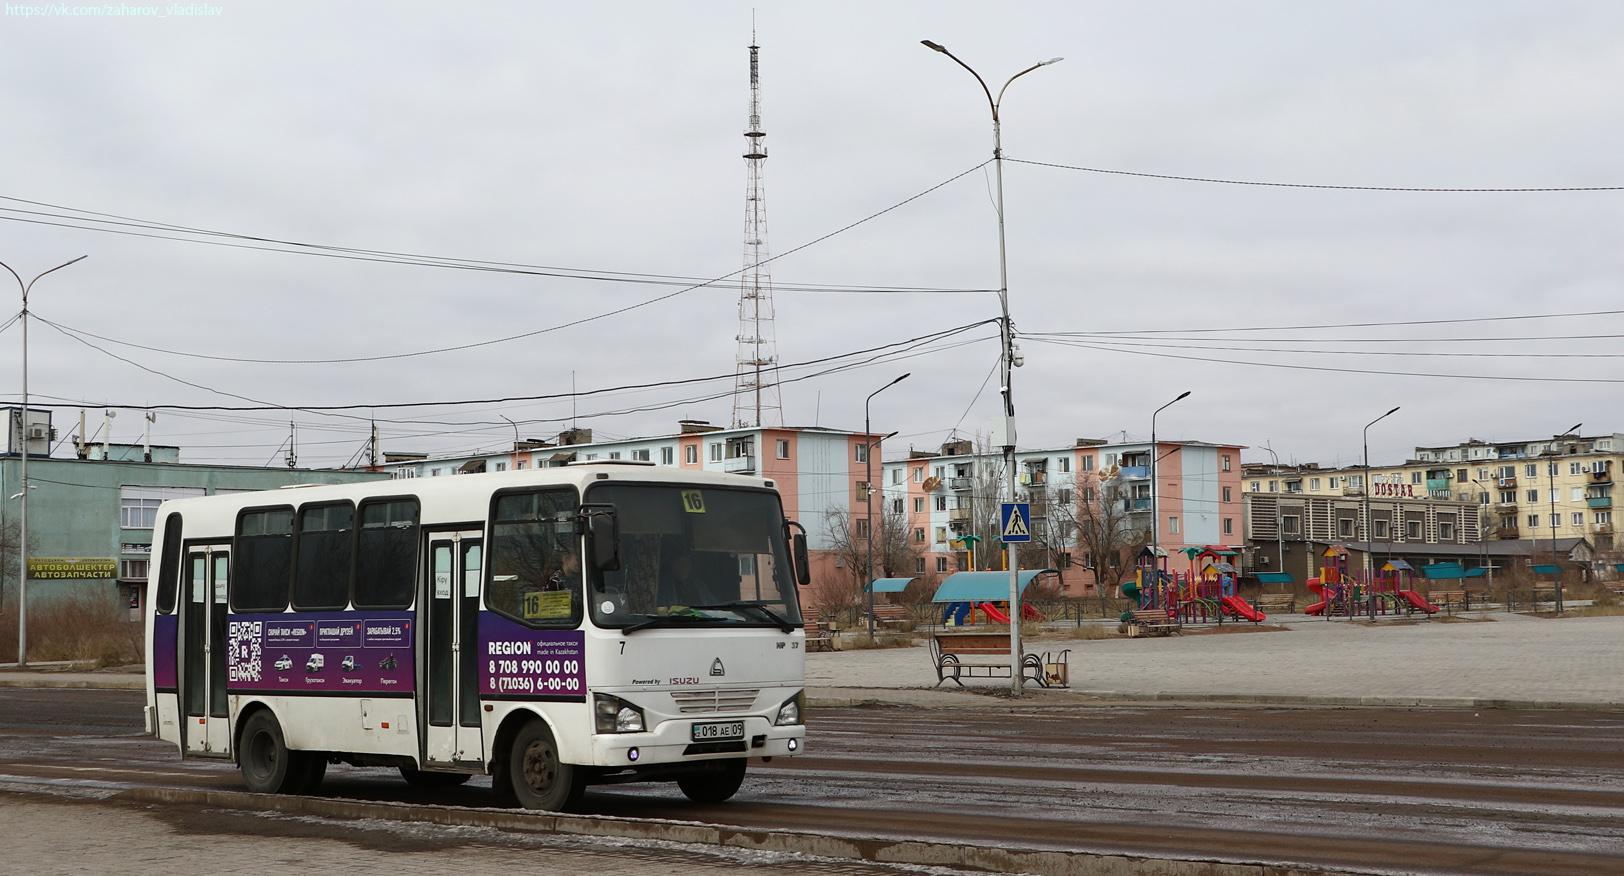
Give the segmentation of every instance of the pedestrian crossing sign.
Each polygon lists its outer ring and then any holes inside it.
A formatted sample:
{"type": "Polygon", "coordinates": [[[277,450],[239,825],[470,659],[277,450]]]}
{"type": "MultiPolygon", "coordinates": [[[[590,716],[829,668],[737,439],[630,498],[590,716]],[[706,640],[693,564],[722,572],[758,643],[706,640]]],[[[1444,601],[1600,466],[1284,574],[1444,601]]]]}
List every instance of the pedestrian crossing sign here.
{"type": "Polygon", "coordinates": [[[1031,542],[1030,503],[1001,503],[1001,519],[1000,540],[1005,543],[1031,542]]]}

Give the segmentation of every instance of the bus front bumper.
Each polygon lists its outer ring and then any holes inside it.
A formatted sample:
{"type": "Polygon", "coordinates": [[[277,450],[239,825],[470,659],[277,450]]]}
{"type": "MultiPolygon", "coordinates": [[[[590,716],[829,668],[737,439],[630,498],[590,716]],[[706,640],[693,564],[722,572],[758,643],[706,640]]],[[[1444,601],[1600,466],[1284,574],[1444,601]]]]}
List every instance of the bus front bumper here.
{"type": "Polygon", "coordinates": [[[674,763],[743,757],[777,757],[798,755],[804,751],[807,732],[805,725],[773,725],[767,717],[757,715],[728,718],[713,716],[702,719],[683,718],[660,721],[651,731],[638,733],[598,734],[592,737],[593,765],[598,766],[623,767],[659,763],[674,763]],[[696,733],[695,725],[728,725],[740,722],[744,725],[743,739],[710,740],[703,729],[696,733]]]}

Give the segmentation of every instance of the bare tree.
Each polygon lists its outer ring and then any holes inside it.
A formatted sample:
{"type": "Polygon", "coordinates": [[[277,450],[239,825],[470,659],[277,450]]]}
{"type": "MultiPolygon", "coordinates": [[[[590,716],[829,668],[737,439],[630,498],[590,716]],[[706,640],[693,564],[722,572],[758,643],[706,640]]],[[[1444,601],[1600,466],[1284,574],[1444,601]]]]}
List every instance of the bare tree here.
{"type": "Polygon", "coordinates": [[[1116,481],[1101,481],[1094,472],[1079,472],[1072,481],[1073,501],[1052,503],[1050,529],[1070,530],[1066,540],[1075,539],[1076,550],[1081,553],[1083,565],[1093,570],[1097,589],[1102,595],[1119,580],[1139,551],[1148,541],[1148,533],[1134,526],[1128,510],[1131,499],[1116,481]]]}
{"type": "MultiPolygon", "coordinates": [[[[844,572],[815,582],[813,595],[820,605],[833,606],[856,605],[862,595],[867,572],[868,544],[865,514],[853,514],[845,509],[835,509],[825,514],[824,529],[829,545],[827,550],[835,555],[844,572]]],[[[912,542],[908,518],[882,503],[876,514],[873,546],[876,577],[914,577],[920,549],[912,542]]]]}

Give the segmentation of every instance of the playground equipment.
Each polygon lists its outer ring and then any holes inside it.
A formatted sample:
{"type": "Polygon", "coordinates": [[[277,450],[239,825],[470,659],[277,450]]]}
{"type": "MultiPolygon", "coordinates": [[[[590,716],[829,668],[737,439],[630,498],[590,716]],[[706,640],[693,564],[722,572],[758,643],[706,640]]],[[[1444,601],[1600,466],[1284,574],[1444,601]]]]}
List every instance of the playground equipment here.
{"type": "MultiPolygon", "coordinates": [[[[1226,617],[1241,618],[1255,623],[1265,620],[1266,616],[1244,600],[1236,592],[1237,571],[1229,560],[1236,552],[1222,547],[1184,548],[1191,565],[1189,573],[1173,573],[1165,569],[1167,554],[1159,549],[1144,548],[1137,559],[1134,577],[1121,585],[1122,595],[1139,603],[1136,611],[1165,610],[1185,624],[1220,622],[1226,617]]],[[[1122,615],[1124,624],[1134,621],[1134,609],[1122,615]]]]}
{"type": "MultiPolygon", "coordinates": [[[[943,605],[942,622],[944,626],[976,625],[979,617],[984,617],[988,623],[1008,624],[1008,572],[959,572],[946,577],[934,596],[932,602],[943,605]]],[[[1025,589],[1035,579],[1046,574],[1059,574],[1056,569],[1020,570],[1018,579],[1022,594],[1022,617],[1029,621],[1042,621],[1048,619],[1024,600],[1025,589]]]]}
{"type": "Polygon", "coordinates": [[[1430,615],[1440,610],[1414,589],[1415,569],[1402,559],[1389,559],[1367,581],[1349,569],[1349,553],[1344,546],[1332,545],[1321,554],[1321,575],[1306,582],[1309,589],[1321,597],[1321,601],[1305,608],[1306,614],[1333,617],[1385,616],[1420,612],[1430,615]]]}

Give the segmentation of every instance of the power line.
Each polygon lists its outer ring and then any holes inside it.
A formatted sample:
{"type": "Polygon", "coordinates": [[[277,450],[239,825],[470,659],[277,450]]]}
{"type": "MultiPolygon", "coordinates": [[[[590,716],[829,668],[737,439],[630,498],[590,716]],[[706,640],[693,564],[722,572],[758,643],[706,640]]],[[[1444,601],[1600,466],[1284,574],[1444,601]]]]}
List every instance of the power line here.
{"type": "Polygon", "coordinates": [[[1100,351],[1202,362],[1294,370],[1386,376],[1398,376],[1491,381],[1605,384],[1624,384],[1624,379],[1601,378],[1544,377],[1456,374],[1345,368],[1297,364],[1275,363],[1183,355],[1110,347],[1087,342],[1031,337],[1034,342],[1076,347],[1100,351]]]}
{"type": "MultiPolygon", "coordinates": [[[[1177,344],[1158,339],[1154,342],[1139,342],[1117,339],[1091,339],[1090,343],[1125,348],[1204,350],[1319,355],[1433,357],[1456,358],[1538,358],[1561,359],[1611,359],[1624,358],[1624,353],[1504,353],[1372,350],[1320,350],[1261,347],[1227,346],[1212,344],[1177,344]]],[[[1426,343],[1421,338],[1411,343],[1426,343]]],[[[1318,343],[1318,341],[1304,341],[1301,343],[1318,343]]]]}
{"type": "Polygon", "coordinates": [[[1331,324],[1286,325],[1282,326],[1250,326],[1219,328],[1148,329],[1115,331],[1063,333],[1049,333],[1082,336],[1107,336],[1278,331],[1416,326],[1586,317],[1624,315],[1624,310],[1605,310],[1600,311],[1513,315],[1485,317],[1393,321],[1331,324]]]}
{"type": "Polygon", "coordinates": [[[1005,161],[1036,166],[1092,173],[1166,180],[1242,186],[1334,190],[1424,193],[1538,193],[1624,191],[1624,186],[1488,188],[1414,187],[1323,184],[1240,180],[1172,175],[1078,166],[1005,157],[1005,161]]]}

